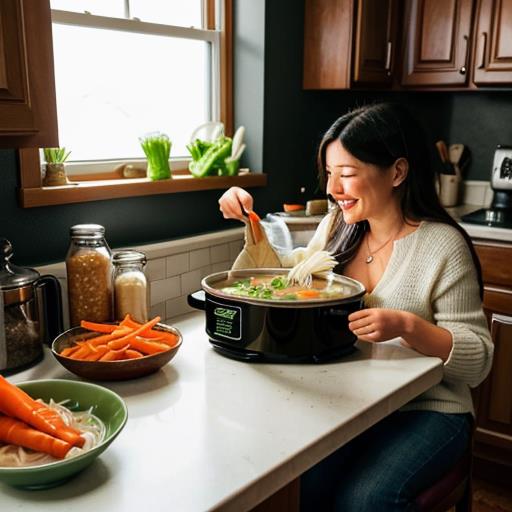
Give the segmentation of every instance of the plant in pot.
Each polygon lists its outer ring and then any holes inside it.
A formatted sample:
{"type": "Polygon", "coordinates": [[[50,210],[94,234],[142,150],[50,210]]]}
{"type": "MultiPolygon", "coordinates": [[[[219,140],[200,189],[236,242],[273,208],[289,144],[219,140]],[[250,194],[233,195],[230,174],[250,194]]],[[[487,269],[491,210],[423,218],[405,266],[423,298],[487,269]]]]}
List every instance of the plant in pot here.
{"type": "Polygon", "coordinates": [[[46,162],[45,169],[45,175],[43,181],[43,186],[59,186],[68,184],[65,169],[65,162],[71,153],[70,151],[66,152],[66,148],[43,148],[44,158],[46,162]]]}

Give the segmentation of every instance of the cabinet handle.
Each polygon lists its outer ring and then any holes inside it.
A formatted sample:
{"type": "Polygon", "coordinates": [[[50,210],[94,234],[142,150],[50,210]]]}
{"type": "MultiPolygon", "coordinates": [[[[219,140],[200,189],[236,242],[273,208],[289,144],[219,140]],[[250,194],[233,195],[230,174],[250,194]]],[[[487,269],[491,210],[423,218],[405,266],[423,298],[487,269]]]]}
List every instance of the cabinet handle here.
{"type": "Polygon", "coordinates": [[[392,45],[392,41],[388,41],[387,44],[387,49],[385,65],[385,72],[386,70],[388,76],[392,75],[391,74],[391,65],[392,45]]]}
{"type": "Polygon", "coordinates": [[[480,63],[477,69],[481,69],[485,68],[485,62],[486,44],[487,36],[486,32],[482,32],[480,36],[481,43],[480,45],[481,51],[480,60],[479,58],[480,63]]]}
{"type": "Polygon", "coordinates": [[[467,69],[467,65],[469,50],[469,38],[467,35],[463,35],[464,38],[466,46],[464,61],[464,62],[463,66],[459,69],[459,73],[463,75],[466,74],[467,69]]]}

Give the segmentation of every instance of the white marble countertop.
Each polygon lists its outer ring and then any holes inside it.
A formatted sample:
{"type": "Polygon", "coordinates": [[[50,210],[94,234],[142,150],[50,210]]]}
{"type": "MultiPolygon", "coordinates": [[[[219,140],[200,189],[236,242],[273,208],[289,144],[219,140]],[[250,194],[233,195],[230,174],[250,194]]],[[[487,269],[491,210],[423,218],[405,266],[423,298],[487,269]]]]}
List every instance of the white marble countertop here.
{"type": "MultiPolygon", "coordinates": [[[[317,365],[286,365],[252,364],[230,360],[216,353],[207,342],[203,313],[197,312],[179,318],[174,324],[183,332],[184,342],[176,357],[160,371],[150,376],[130,381],[103,384],[121,395],[126,401],[129,412],[128,423],[114,443],[84,472],[60,487],[42,491],[23,491],[0,484],[1,510],[42,512],[141,511],[166,510],[186,511],[225,510],[241,511],[250,509],[352,438],[442,379],[441,359],[421,355],[400,345],[397,340],[379,344],[360,343],[354,354],[336,363],[317,365]]],[[[47,352],[44,361],[32,368],[9,378],[13,382],[44,378],[78,379],[58,364],[47,352]]]]}

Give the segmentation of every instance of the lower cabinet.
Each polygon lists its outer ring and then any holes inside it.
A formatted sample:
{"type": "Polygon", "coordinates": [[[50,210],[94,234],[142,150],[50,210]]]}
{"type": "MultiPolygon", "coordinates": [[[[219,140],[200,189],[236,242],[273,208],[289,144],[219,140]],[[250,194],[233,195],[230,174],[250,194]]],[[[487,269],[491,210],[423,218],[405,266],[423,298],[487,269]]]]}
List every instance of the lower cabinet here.
{"type": "Polygon", "coordinates": [[[494,359],[492,369],[488,377],[475,392],[475,401],[477,416],[474,451],[475,457],[475,473],[483,477],[489,477],[496,481],[510,482],[512,475],[512,272],[509,265],[512,260],[512,244],[479,242],[474,245],[481,263],[484,283],[484,309],[488,319],[494,345],[494,359]]]}

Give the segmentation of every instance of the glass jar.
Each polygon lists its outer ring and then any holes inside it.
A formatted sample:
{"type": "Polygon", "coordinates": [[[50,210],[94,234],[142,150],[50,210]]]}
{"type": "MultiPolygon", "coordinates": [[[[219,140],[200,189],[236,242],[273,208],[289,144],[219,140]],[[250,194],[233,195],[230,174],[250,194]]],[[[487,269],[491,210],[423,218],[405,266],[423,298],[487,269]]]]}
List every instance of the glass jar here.
{"type": "Polygon", "coordinates": [[[144,271],[144,267],[147,261],[144,253],[133,250],[122,250],[114,253],[113,259],[114,269],[114,278],[113,276],[114,287],[115,320],[122,320],[128,313],[133,320],[142,323],[148,322],[148,312],[149,292],[147,280],[144,271]]]}
{"type": "Polygon", "coordinates": [[[103,226],[95,224],[81,224],[70,227],[71,242],[66,258],[70,326],[79,325],[81,320],[86,320],[96,322],[104,322],[113,320],[112,310],[113,306],[112,277],[112,254],[104,236],[106,230],[103,226]]]}

